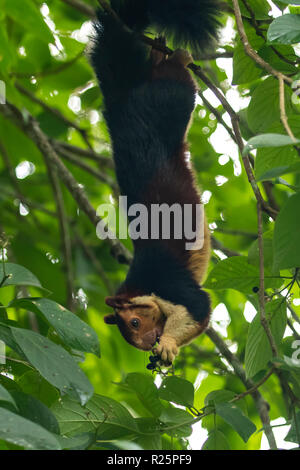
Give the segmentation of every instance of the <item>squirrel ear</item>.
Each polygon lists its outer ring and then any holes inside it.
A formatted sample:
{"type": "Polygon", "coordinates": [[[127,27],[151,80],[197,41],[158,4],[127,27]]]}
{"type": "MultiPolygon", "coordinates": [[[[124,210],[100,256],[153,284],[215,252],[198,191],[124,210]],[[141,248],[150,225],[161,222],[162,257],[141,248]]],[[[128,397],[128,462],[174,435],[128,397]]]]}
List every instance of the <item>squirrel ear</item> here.
{"type": "Polygon", "coordinates": [[[106,297],[105,302],[107,305],[113,308],[120,308],[122,303],[121,302],[120,297],[116,296],[111,296],[113,297],[106,297]]]}
{"type": "Polygon", "coordinates": [[[111,315],[106,315],[104,318],[104,322],[107,324],[113,325],[117,323],[116,318],[117,317],[113,314],[109,314],[111,315]]]}
{"type": "Polygon", "coordinates": [[[130,301],[121,296],[120,296],[116,295],[118,296],[106,297],[105,301],[107,305],[111,307],[116,309],[117,308],[121,309],[124,308],[128,308],[130,304],[130,301]]]}

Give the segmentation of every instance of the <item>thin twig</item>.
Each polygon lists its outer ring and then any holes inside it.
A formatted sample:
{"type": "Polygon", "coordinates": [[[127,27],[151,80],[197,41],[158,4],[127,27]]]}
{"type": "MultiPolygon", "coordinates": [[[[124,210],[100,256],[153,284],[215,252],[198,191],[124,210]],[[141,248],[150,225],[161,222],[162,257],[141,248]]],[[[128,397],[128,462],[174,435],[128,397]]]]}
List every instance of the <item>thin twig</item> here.
{"type": "Polygon", "coordinates": [[[232,402],[234,402],[244,398],[246,396],[253,393],[255,391],[265,383],[270,377],[274,372],[276,368],[274,367],[272,367],[268,373],[257,383],[255,385],[244,392],[235,396],[231,401],[232,402]]]}
{"type": "Polygon", "coordinates": [[[21,93],[40,106],[46,111],[53,115],[64,123],[67,127],[71,127],[75,129],[82,137],[88,147],[92,150],[92,147],[87,137],[87,130],[80,127],[76,122],[72,121],[65,116],[62,112],[55,108],[50,106],[42,100],[38,98],[30,91],[17,82],[15,82],[15,86],[21,93]]]}
{"type": "MultiPolygon", "coordinates": [[[[30,209],[38,211],[55,218],[58,216],[55,212],[48,209],[40,204],[33,201],[24,196],[23,195],[22,204],[23,204],[30,209]]],[[[8,197],[12,198],[15,196],[13,192],[10,191],[5,188],[1,188],[1,190],[4,194],[10,196],[8,197]]]]}
{"type": "Polygon", "coordinates": [[[0,358],[6,360],[11,361],[13,362],[22,364],[34,370],[35,370],[33,366],[30,364],[28,362],[17,359],[4,355],[0,354],[0,358]]]}
{"type": "Polygon", "coordinates": [[[121,22],[120,18],[118,16],[115,12],[109,5],[105,0],[98,0],[98,2],[104,11],[105,11],[114,18],[117,22],[121,22]]]}
{"type": "Polygon", "coordinates": [[[62,63],[61,63],[55,67],[48,69],[37,71],[29,72],[31,73],[11,72],[10,75],[11,77],[22,78],[30,78],[34,77],[35,78],[44,77],[48,76],[55,75],[65,70],[77,62],[77,61],[80,57],[84,56],[85,50],[81,50],[76,56],[69,60],[62,63]]]}
{"type": "Polygon", "coordinates": [[[240,256],[240,253],[237,252],[226,247],[218,240],[214,237],[212,235],[211,239],[212,243],[212,248],[215,250],[219,250],[221,251],[228,257],[240,256]]]}
{"type": "Polygon", "coordinates": [[[266,316],[265,307],[265,296],[264,273],[264,245],[263,247],[262,211],[260,206],[258,203],[257,207],[258,223],[258,236],[259,258],[259,269],[260,273],[259,292],[259,307],[260,321],[266,333],[269,342],[271,347],[273,357],[277,357],[278,353],[277,347],[271,331],[269,323],[266,316]]]}
{"type": "Polygon", "coordinates": [[[97,162],[101,166],[106,167],[110,169],[114,169],[115,167],[112,158],[105,156],[100,155],[92,149],[87,149],[70,144],[65,142],[59,141],[50,138],[50,142],[57,152],[59,153],[61,149],[65,150],[73,154],[78,155],[97,162]]]}
{"type": "Polygon", "coordinates": [[[222,116],[220,112],[210,104],[210,103],[205,97],[202,91],[200,90],[199,89],[198,93],[203,102],[204,106],[215,116],[217,120],[226,130],[234,142],[236,143],[236,139],[234,134],[231,128],[227,125],[222,116]]]}
{"type": "Polygon", "coordinates": [[[285,103],[285,97],[284,80],[282,76],[278,76],[279,84],[279,95],[280,115],[281,121],[287,133],[293,141],[297,141],[288,123],[288,120],[286,112],[285,103]]]}
{"type": "Polygon", "coordinates": [[[218,227],[214,229],[214,232],[217,232],[229,235],[236,236],[240,236],[247,237],[254,240],[257,238],[257,234],[255,233],[248,232],[241,230],[232,229],[228,229],[223,227],[218,227]]]}
{"type": "Polygon", "coordinates": [[[287,302],[287,306],[291,314],[295,321],[299,323],[300,325],[300,319],[297,314],[293,308],[289,303],[290,302],[287,302]]]}
{"type": "MultiPolygon", "coordinates": [[[[246,0],[242,0],[245,7],[248,11],[251,17],[250,19],[247,18],[252,26],[254,27],[256,34],[260,37],[265,40],[265,35],[258,23],[256,19],[254,11],[246,0]]],[[[270,47],[279,58],[289,64],[294,66],[298,63],[295,61],[289,60],[289,59],[281,54],[274,46],[270,46],[270,47]]]]}
{"type": "Polygon", "coordinates": [[[63,158],[74,164],[85,171],[89,173],[93,176],[106,184],[111,187],[115,195],[118,193],[118,187],[114,180],[111,177],[87,164],[85,162],[71,154],[68,150],[64,150],[62,147],[58,152],[63,158]]]}
{"type": "Polygon", "coordinates": [[[48,170],[48,175],[51,186],[52,186],[54,199],[56,203],[57,213],[59,223],[62,246],[64,265],[66,276],[67,297],[66,301],[68,309],[72,311],[75,305],[74,300],[75,287],[74,286],[74,277],[72,255],[72,249],[71,240],[68,221],[62,192],[58,178],[56,169],[49,161],[46,154],[44,153],[45,162],[48,170]]]}
{"type": "MultiPolygon", "coordinates": [[[[14,198],[16,197],[22,204],[25,208],[27,206],[25,197],[22,191],[13,166],[12,165],[6,148],[2,142],[0,142],[0,151],[5,166],[7,170],[13,187],[15,192],[14,198]]],[[[40,223],[33,213],[31,215],[32,219],[36,226],[40,228],[40,223]]],[[[19,209],[17,212],[17,218],[21,221],[25,220],[21,215],[19,209]]],[[[5,192],[5,188],[2,188],[1,191],[5,192]]]]}
{"type": "Polygon", "coordinates": [[[242,17],[238,0],[232,0],[233,4],[234,12],[236,20],[237,28],[246,54],[255,61],[258,65],[264,69],[270,74],[278,78],[282,77],[285,82],[291,85],[293,83],[293,79],[283,74],[274,68],[268,63],[262,59],[252,47],[248,39],[243,23],[242,17]]]}

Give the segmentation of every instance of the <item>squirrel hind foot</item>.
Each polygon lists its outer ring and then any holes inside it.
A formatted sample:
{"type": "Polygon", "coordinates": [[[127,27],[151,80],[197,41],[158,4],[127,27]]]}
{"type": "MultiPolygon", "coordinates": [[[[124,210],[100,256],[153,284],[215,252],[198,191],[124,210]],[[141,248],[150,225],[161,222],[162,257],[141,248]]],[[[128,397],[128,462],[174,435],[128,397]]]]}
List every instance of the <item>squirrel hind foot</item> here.
{"type": "Polygon", "coordinates": [[[184,67],[186,67],[193,62],[193,58],[191,54],[187,51],[183,49],[178,49],[174,51],[174,53],[169,56],[168,61],[172,62],[172,63],[180,65],[184,67]]]}

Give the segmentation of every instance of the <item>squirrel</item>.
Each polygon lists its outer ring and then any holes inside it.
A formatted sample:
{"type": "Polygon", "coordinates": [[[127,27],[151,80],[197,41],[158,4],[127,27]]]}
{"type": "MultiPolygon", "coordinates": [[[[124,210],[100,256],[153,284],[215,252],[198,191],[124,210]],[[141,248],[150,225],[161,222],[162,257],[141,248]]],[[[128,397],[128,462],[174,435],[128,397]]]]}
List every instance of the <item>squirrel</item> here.
{"type": "MultiPolygon", "coordinates": [[[[191,208],[191,226],[202,231],[202,243],[199,249],[186,249],[186,243],[191,241],[184,234],[179,239],[173,230],[167,240],[160,231],[158,237],[133,240],[134,256],[126,278],[114,296],[106,298],[106,302],[115,312],[105,316],[104,321],[111,325],[116,324],[124,338],[132,345],[144,351],[153,350],[160,358],[162,364],[169,365],[173,362],[181,346],[187,344],[203,332],[208,325],[211,311],[209,294],[202,289],[200,284],[206,272],[210,256],[210,234],[204,215],[199,229],[195,222],[197,208],[202,203],[189,158],[187,135],[196,100],[197,86],[187,67],[193,60],[191,54],[182,48],[190,47],[192,53],[196,56],[216,37],[219,25],[220,7],[216,0],[111,0],[111,6],[116,15],[102,10],[98,12],[94,27],[95,31],[91,56],[91,62],[97,76],[104,99],[105,110],[104,115],[111,139],[117,178],[121,194],[128,197],[128,205],[143,204],[151,212],[151,206],[166,204],[172,208],[174,204],[184,209],[188,204],[191,208]],[[156,45],[164,45],[164,34],[177,49],[170,55],[163,54],[162,47],[151,47],[142,40],[142,33],[150,27],[159,33],[156,45]]],[[[154,224],[149,215],[148,226],[153,228],[154,224]]]]}

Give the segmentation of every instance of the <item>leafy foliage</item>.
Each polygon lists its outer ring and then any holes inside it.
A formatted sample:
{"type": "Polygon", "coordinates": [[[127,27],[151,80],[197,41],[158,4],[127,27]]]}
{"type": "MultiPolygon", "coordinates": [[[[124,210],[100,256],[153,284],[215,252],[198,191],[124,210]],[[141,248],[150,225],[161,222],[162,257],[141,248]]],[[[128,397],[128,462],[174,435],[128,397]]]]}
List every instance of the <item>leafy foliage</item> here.
{"type": "Polygon", "coordinates": [[[164,370],[154,376],[146,370],[147,356],[124,342],[117,330],[104,324],[102,316],[109,311],[103,299],[113,292],[127,273],[126,258],[131,249],[130,241],[122,240],[122,257],[108,243],[97,238],[94,212],[99,204],[116,202],[117,191],[109,137],[103,117],[103,100],[88,58],[87,45],[91,31],[91,19],[98,4],[97,0],[1,0],[0,27],[0,419],[0,449],[187,449],[197,436],[197,446],[203,449],[260,449],[263,431],[271,447],[275,447],[272,437],[276,430],[267,424],[281,418],[290,428],[285,438],[290,448],[300,446],[299,285],[300,247],[300,118],[299,81],[300,1],[276,0],[273,11],[266,0],[226,1],[222,21],[233,34],[232,40],[222,36],[216,54],[204,51],[195,74],[200,86],[200,96],[189,135],[196,179],[203,190],[206,214],[213,237],[213,251],[205,287],[211,293],[213,310],[211,329],[182,350],[171,371],[164,370]],[[237,28],[234,13],[238,2],[251,54],[237,28]],[[45,142],[64,167],[52,164],[45,148],[45,142]],[[257,207],[260,194],[265,202],[257,207]],[[74,179],[67,184],[65,175],[74,179]]]}

